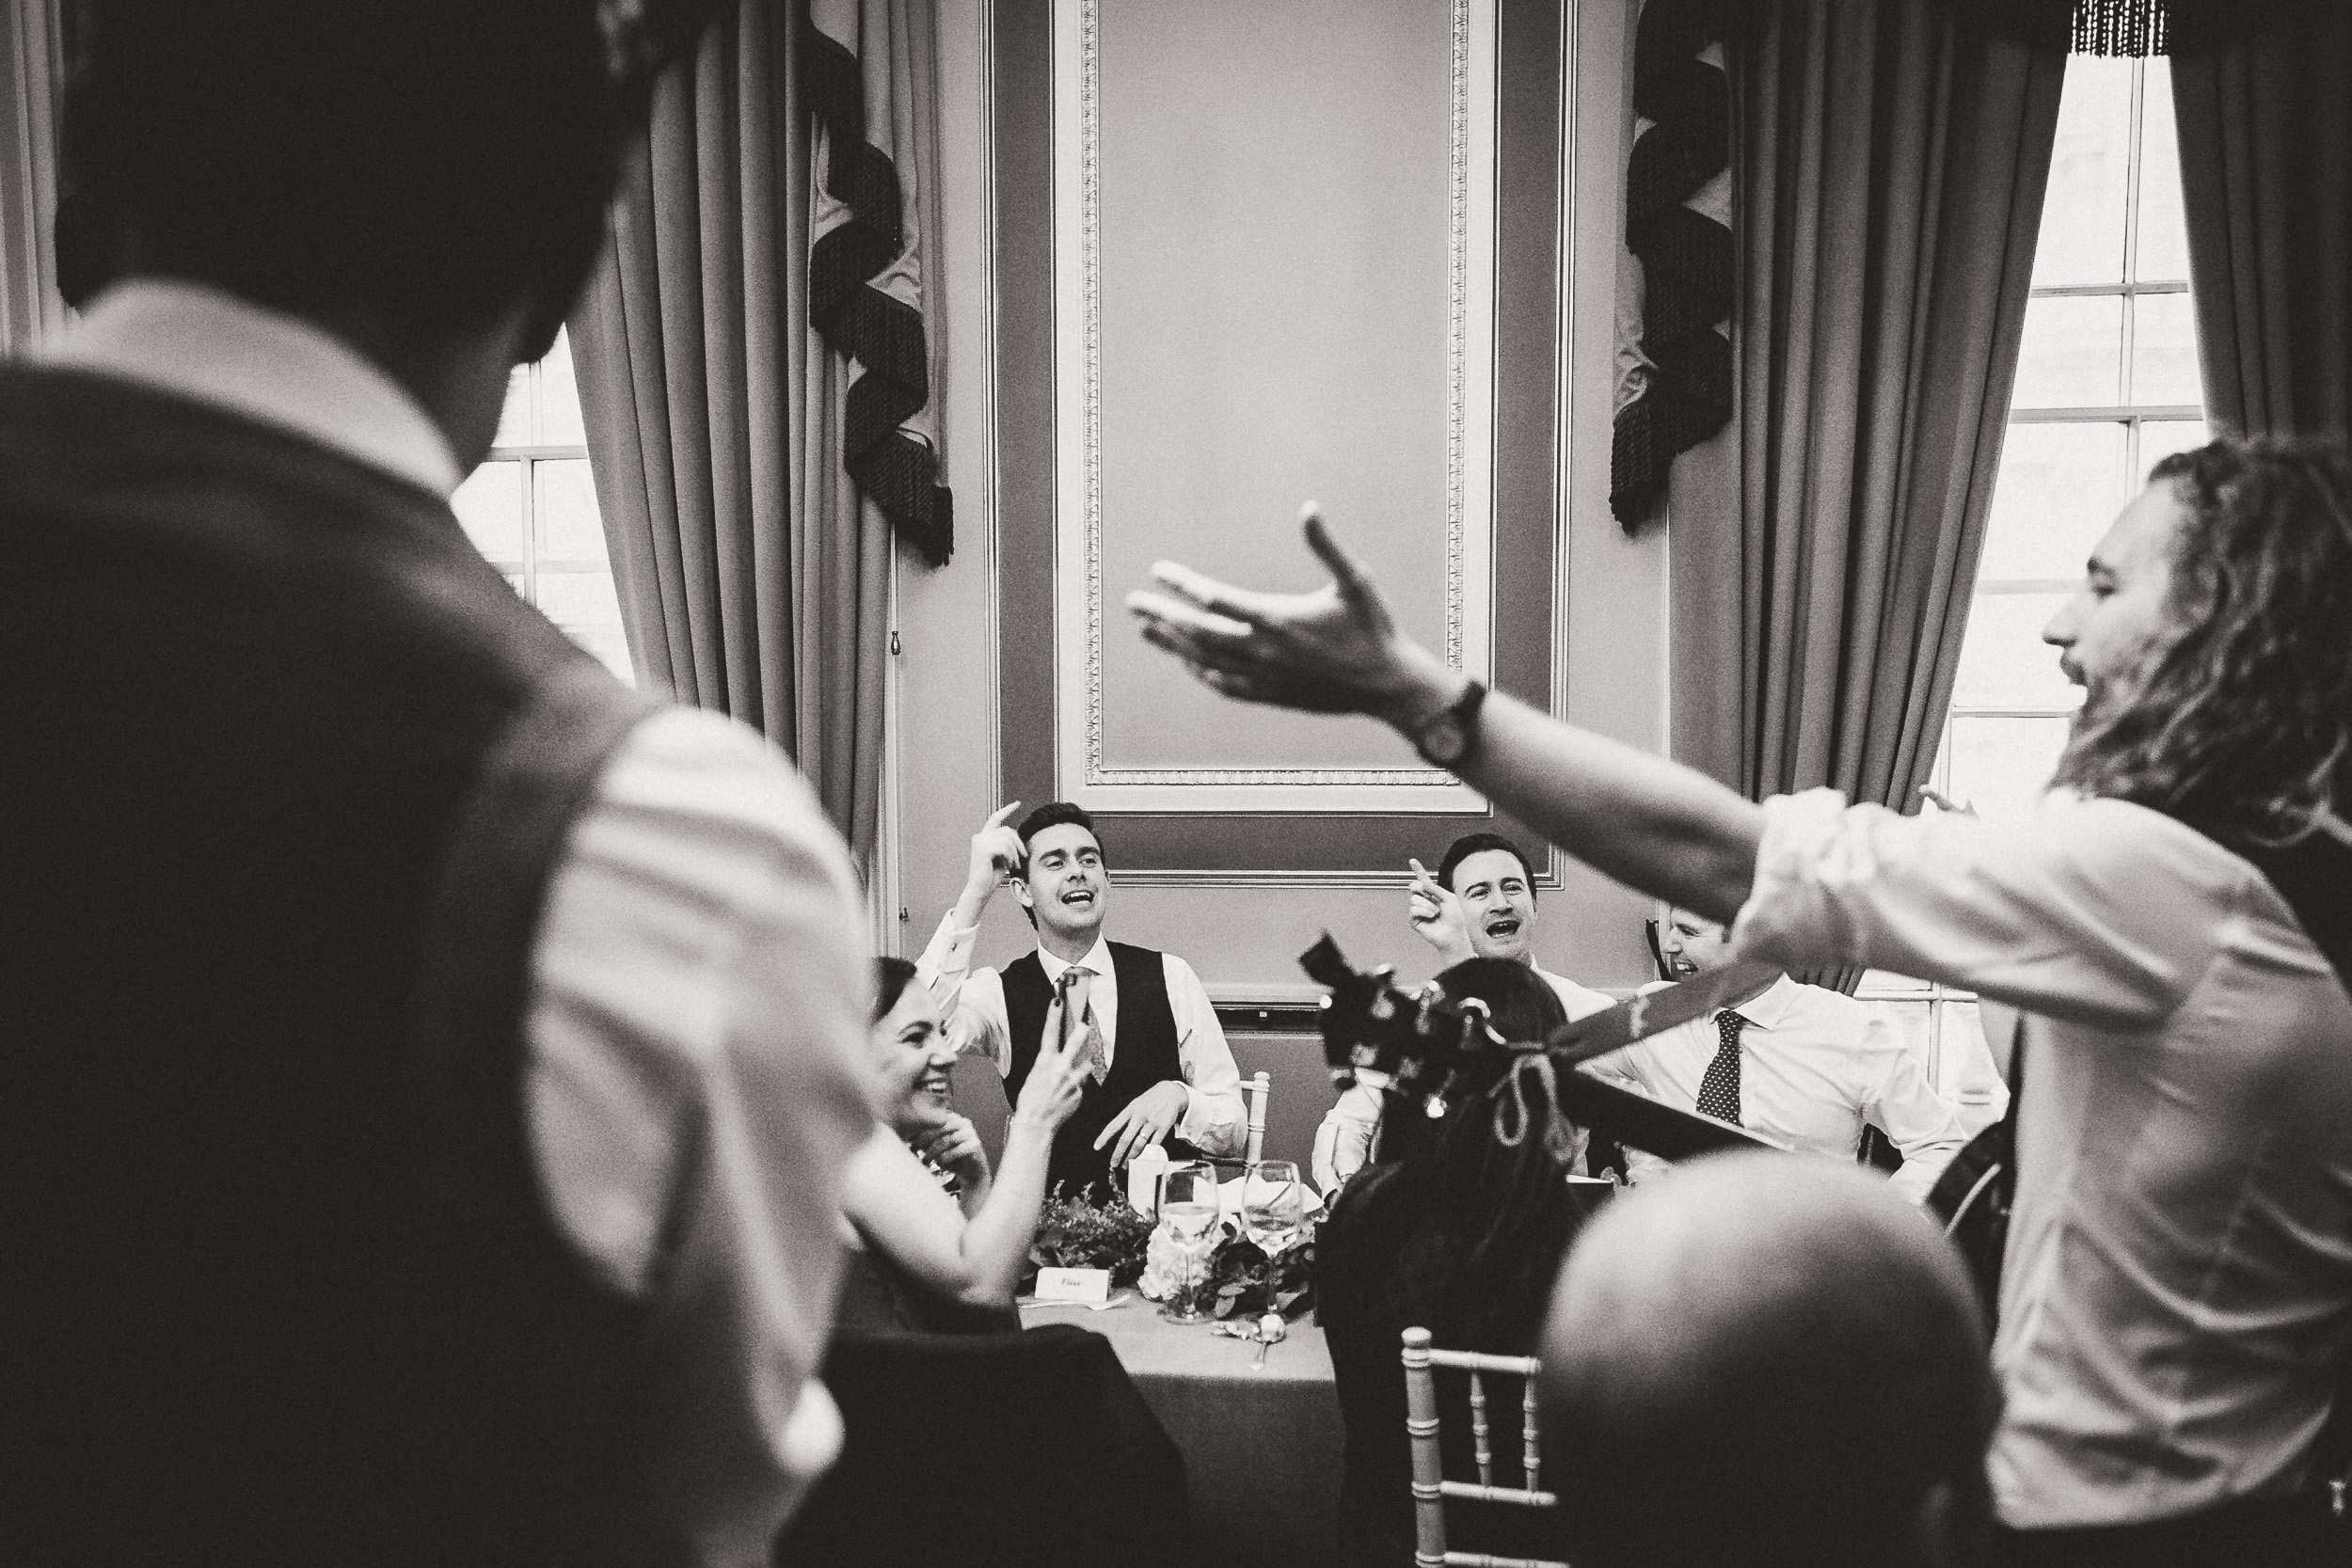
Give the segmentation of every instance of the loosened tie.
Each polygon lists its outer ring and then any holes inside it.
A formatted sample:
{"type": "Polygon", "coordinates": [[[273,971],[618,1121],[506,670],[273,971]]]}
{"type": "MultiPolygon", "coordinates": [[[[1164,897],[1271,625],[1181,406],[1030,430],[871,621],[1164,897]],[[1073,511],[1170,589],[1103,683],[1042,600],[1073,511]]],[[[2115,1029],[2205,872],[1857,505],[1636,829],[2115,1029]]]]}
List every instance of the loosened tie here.
{"type": "Polygon", "coordinates": [[[1062,976],[1063,1003],[1063,1039],[1074,1026],[1084,1030],[1080,1051],[1091,1078],[1098,1085],[1106,1079],[1108,1069],[1105,1045],[1099,1025],[1090,1008],[1090,986],[1095,973],[1082,966],[1072,966],[1062,976]]]}
{"type": "Polygon", "coordinates": [[[1741,1072],[1740,1044],[1740,1030],[1750,1022],[1739,1013],[1727,1009],[1716,1015],[1720,1045],[1705,1072],[1696,1103],[1697,1112],[1735,1125],[1741,1125],[1741,1072]]]}

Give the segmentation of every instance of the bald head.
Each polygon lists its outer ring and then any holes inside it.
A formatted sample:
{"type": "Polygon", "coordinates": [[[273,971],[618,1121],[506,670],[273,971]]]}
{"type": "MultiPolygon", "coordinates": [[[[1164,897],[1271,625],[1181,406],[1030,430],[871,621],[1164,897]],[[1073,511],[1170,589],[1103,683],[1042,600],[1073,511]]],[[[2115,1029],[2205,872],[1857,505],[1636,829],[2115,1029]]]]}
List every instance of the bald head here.
{"type": "Polygon", "coordinates": [[[1570,1558],[1581,1568],[1711,1568],[1717,1564],[1959,1564],[1977,1560],[1986,1526],[1982,1460],[1997,1408],[1979,1314],[1961,1262],[1931,1224],[1875,1176],[1836,1163],[1758,1152],[1696,1161],[1619,1200],[1584,1229],[1561,1273],[1542,1346],[1545,1447],[1560,1476],[1570,1558]]]}

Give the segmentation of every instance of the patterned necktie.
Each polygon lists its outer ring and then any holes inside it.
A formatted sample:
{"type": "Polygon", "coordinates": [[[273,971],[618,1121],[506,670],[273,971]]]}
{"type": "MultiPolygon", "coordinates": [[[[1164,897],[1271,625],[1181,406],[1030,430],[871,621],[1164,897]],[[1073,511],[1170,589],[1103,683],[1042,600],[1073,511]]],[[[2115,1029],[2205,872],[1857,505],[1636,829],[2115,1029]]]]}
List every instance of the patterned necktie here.
{"type": "Polygon", "coordinates": [[[1736,1125],[1741,1125],[1740,1034],[1750,1022],[1735,1011],[1725,1010],[1717,1015],[1720,1047],[1705,1071],[1695,1107],[1699,1113],[1736,1125]]]}
{"type": "Polygon", "coordinates": [[[1081,1053],[1092,1080],[1099,1085],[1106,1079],[1108,1069],[1104,1040],[1090,1006],[1090,987],[1095,972],[1081,966],[1073,966],[1065,972],[1061,979],[1062,1004],[1061,1039],[1067,1040],[1074,1022],[1084,1027],[1081,1053]]]}

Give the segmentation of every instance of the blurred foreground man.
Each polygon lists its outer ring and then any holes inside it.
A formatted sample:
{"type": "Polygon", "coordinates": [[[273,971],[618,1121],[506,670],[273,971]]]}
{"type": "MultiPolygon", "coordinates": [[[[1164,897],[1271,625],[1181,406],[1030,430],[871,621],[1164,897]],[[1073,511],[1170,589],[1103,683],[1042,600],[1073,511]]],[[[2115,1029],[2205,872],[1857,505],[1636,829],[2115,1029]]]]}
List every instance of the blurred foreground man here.
{"type": "Polygon", "coordinates": [[[489,447],[511,367],[545,353],[596,255],[620,149],[643,112],[649,71],[700,19],[586,0],[246,0],[205,6],[101,1],[84,7],[68,116],[67,254],[85,317],[46,363],[0,368],[0,1554],[13,1564],[732,1564],[760,1562],[791,1501],[838,1444],[838,1418],[815,1383],[836,1269],[834,1178],[873,1125],[854,1066],[866,972],[846,858],[805,787],[758,736],[717,717],[637,699],[516,597],[466,540],[446,499],[489,447]]]}
{"type": "Polygon", "coordinates": [[[1990,1518],[1982,1461],[2000,1402],[1985,1359],[1985,1336],[1967,1274],[1933,1227],[1866,1173],[1820,1163],[1745,1152],[1696,1160],[1604,1210],[1581,1233],[1563,1268],[1541,1346],[1540,1402],[1548,1476],[1557,1477],[1566,1557],[1581,1568],[1962,1568],[1982,1561],[1990,1518]]]}
{"type": "Polygon", "coordinates": [[[2087,694],[2051,792],[2026,819],[1997,825],[1953,814],[1908,817],[1821,790],[1755,805],[1700,775],[1486,693],[1397,631],[1377,592],[1315,517],[1307,532],[1337,580],[1302,596],[1246,593],[1163,564],[1164,594],[1132,596],[1148,632],[1216,689],[1246,699],[1378,714],[1493,800],[1608,875],[1731,927],[1735,951],[1784,968],[1865,964],[1965,988],[2023,1011],[2015,1206],[2007,1234],[1994,1352],[2006,1402],[1989,1458],[2005,1563],[2309,1565],[2343,1560],[2345,1428],[2324,1433],[2344,1381],[2352,1304],[2352,461],[2335,441],[2222,442],[2164,460],[2092,551],[2084,585],[2043,633],[2087,694]]]}

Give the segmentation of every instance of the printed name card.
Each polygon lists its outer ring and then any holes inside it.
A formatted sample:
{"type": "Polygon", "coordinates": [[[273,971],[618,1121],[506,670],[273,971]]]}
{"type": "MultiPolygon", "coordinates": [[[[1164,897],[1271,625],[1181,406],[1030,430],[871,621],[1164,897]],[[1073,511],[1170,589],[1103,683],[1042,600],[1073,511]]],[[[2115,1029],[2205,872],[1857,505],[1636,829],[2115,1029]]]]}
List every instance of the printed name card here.
{"type": "Polygon", "coordinates": [[[1109,1270],[1069,1268],[1041,1268],[1037,1278],[1036,1296],[1039,1301],[1080,1303],[1099,1306],[1106,1302],[1110,1280],[1109,1270]]]}

